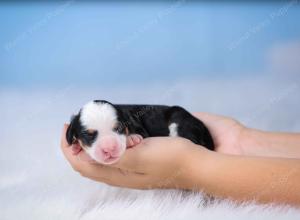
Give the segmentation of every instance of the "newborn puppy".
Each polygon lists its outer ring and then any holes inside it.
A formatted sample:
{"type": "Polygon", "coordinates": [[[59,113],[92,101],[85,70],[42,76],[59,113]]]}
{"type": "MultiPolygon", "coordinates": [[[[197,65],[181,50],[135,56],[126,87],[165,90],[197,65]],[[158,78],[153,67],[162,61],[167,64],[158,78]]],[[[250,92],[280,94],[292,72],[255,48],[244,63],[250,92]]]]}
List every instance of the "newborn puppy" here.
{"type": "Polygon", "coordinates": [[[67,130],[66,137],[68,144],[72,146],[76,155],[82,148],[93,159],[99,163],[104,164],[111,164],[116,162],[122,155],[128,146],[126,142],[128,138],[137,139],[159,136],[178,136],[186,138],[197,144],[201,145],[211,150],[215,149],[213,140],[208,130],[203,123],[184,109],[178,106],[148,105],[116,105],[103,100],[96,100],[85,104],[78,114],[72,117],[70,124],[67,130]]]}

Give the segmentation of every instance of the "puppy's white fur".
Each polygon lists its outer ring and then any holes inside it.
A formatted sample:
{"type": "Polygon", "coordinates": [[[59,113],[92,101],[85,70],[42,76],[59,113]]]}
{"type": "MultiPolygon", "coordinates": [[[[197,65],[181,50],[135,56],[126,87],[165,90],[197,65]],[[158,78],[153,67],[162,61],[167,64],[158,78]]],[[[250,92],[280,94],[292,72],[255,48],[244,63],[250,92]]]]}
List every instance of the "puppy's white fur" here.
{"type": "Polygon", "coordinates": [[[119,144],[120,148],[120,156],[125,152],[126,148],[126,136],[118,133],[114,131],[114,128],[117,123],[117,113],[115,108],[111,105],[107,103],[95,102],[92,101],[83,106],[81,113],[80,120],[83,126],[84,126],[88,129],[96,130],[98,133],[96,140],[90,147],[82,146],[87,153],[95,160],[101,163],[108,164],[104,161],[99,161],[99,157],[96,157],[95,152],[96,146],[98,146],[101,139],[109,136],[115,138],[119,144]]]}
{"type": "Polygon", "coordinates": [[[175,123],[171,123],[168,128],[169,128],[169,136],[174,137],[178,136],[178,125],[175,123]]]}
{"type": "Polygon", "coordinates": [[[80,119],[82,124],[89,129],[97,130],[98,131],[102,133],[110,133],[113,128],[117,122],[117,117],[116,110],[110,105],[106,103],[96,103],[92,101],[88,103],[82,108],[81,115],[80,119]]]}

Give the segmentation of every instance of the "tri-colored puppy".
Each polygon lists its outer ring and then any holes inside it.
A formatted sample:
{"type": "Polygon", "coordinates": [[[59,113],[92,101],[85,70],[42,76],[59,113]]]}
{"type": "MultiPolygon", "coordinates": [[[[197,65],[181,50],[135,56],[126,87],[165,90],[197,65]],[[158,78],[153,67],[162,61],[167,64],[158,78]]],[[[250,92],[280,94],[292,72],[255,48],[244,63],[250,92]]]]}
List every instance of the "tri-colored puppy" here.
{"type": "Polygon", "coordinates": [[[149,105],[118,105],[102,100],[95,100],[82,107],[78,114],[72,117],[71,122],[66,134],[67,141],[76,151],[85,150],[90,157],[101,164],[111,164],[116,162],[122,155],[125,151],[127,146],[125,141],[129,138],[143,138],[161,136],[179,136],[190,140],[195,143],[214,151],[214,145],[213,140],[208,130],[203,123],[181,107],[177,106],[149,105]]]}

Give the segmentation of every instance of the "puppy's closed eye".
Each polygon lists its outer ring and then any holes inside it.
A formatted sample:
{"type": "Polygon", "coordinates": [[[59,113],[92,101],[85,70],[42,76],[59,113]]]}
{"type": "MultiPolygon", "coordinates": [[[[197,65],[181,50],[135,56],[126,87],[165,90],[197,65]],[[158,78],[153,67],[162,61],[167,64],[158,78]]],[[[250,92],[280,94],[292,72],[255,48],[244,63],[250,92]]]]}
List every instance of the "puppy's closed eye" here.
{"type": "Polygon", "coordinates": [[[95,131],[87,130],[88,131],[84,131],[83,130],[82,135],[87,137],[91,137],[91,138],[96,136],[98,133],[99,132],[95,131]]]}
{"type": "Polygon", "coordinates": [[[82,142],[86,145],[91,145],[92,142],[97,138],[98,134],[98,132],[93,130],[85,130],[81,132],[81,135],[82,139],[81,137],[82,142]]]}

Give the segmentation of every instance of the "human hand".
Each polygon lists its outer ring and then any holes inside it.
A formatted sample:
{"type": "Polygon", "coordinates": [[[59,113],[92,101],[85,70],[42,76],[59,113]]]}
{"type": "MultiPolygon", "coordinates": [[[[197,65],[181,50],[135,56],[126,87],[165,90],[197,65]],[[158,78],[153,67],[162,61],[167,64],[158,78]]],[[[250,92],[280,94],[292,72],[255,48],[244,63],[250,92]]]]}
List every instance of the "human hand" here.
{"type": "Polygon", "coordinates": [[[245,134],[248,132],[248,128],[247,128],[240,123],[234,119],[228,117],[216,115],[208,113],[198,112],[193,115],[202,121],[203,121],[209,130],[212,136],[215,146],[215,151],[221,153],[237,155],[245,155],[246,153],[244,147],[245,134]]]}
{"type": "MultiPolygon", "coordinates": [[[[95,163],[83,150],[79,152],[75,158],[72,154],[72,148],[68,148],[68,145],[65,139],[65,133],[67,126],[66,124],[62,136],[62,150],[74,169],[84,176],[94,180],[107,183],[111,185],[115,185],[134,188],[172,188],[176,187],[183,188],[189,188],[188,179],[192,184],[192,180],[187,177],[191,176],[188,167],[193,165],[190,155],[197,151],[199,158],[204,157],[200,161],[207,157],[208,150],[198,145],[193,144],[190,140],[182,138],[157,137],[144,139],[140,144],[136,139],[130,138],[127,141],[127,145],[134,148],[127,149],[125,153],[122,157],[119,162],[110,166],[106,166],[95,163]]],[[[213,138],[217,152],[240,155],[243,154],[242,141],[243,134],[247,128],[242,125],[234,119],[229,118],[206,113],[195,113],[194,115],[204,122],[208,128],[213,138]]]]}
{"type": "Polygon", "coordinates": [[[83,176],[97,181],[106,183],[110,185],[141,189],[156,188],[190,188],[191,184],[190,179],[191,174],[190,169],[193,163],[191,157],[198,153],[197,160],[204,162],[209,151],[204,148],[199,146],[184,138],[158,137],[144,139],[142,142],[135,147],[127,149],[124,154],[118,162],[112,165],[107,166],[99,164],[80,158],[80,155],[84,157],[87,155],[82,152],[78,156],[74,156],[70,147],[65,138],[65,133],[67,129],[67,125],[65,125],[62,133],[61,146],[63,153],[73,168],[83,176]]]}

